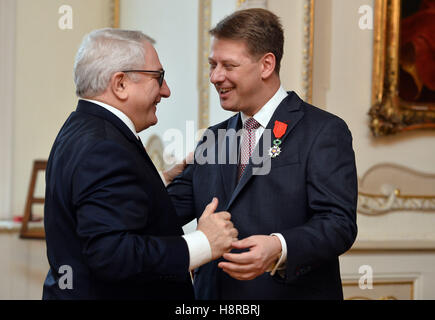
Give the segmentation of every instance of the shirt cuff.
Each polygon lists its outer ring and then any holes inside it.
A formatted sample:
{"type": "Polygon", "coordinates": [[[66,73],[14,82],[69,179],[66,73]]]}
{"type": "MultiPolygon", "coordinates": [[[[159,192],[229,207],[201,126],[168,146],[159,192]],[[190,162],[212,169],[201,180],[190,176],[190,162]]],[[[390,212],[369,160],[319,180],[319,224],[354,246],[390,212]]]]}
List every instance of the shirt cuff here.
{"type": "Polygon", "coordinates": [[[275,271],[280,270],[285,268],[285,264],[287,256],[287,249],[286,242],[282,234],[278,233],[273,233],[270,235],[275,236],[277,236],[281,243],[282,251],[281,250],[281,255],[278,260],[278,261],[274,266],[271,271],[270,274],[272,276],[277,272],[275,271]]]}
{"type": "Polygon", "coordinates": [[[182,236],[187,242],[188,247],[190,260],[189,263],[189,270],[192,270],[212,260],[212,256],[211,249],[209,242],[207,238],[203,232],[199,230],[193,232],[182,236]]]}

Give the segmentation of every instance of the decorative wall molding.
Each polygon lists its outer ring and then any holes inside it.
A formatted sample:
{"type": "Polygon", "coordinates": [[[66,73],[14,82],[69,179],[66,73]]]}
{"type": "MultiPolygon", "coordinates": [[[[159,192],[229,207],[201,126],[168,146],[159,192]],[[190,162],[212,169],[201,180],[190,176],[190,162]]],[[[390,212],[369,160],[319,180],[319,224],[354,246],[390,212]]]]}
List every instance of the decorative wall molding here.
{"type": "Polygon", "coordinates": [[[378,215],[396,211],[420,211],[435,212],[435,194],[433,197],[425,196],[404,196],[400,195],[400,190],[396,189],[388,195],[381,195],[369,194],[360,192],[358,195],[358,212],[362,214],[371,215],[378,215]]]}
{"type": "Polygon", "coordinates": [[[375,165],[367,171],[359,182],[358,207],[358,212],[367,215],[379,215],[397,211],[418,211],[435,213],[435,174],[429,174],[416,171],[407,167],[389,163],[384,163],[375,165]]]}
{"type": "Polygon", "coordinates": [[[304,7],[304,24],[303,31],[304,29],[303,61],[302,84],[304,100],[308,102],[308,103],[312,103],[313,73],[313,59],[314,37],[314,0],[305,0],[304,7]]]}
{"type": "Polygon", "coordinates": [[[239,9],[258,8],[262,8],[267,9],[267,0],[238,0],[237,3],[237,8],[239,9]]]}
{"type": "Polygon", "coordinates": [[[211,26],[212,9],[211,8],[211,0],[200,0],[199,3],[198,32],[198,105],[198,129],[203,129],[209,127],[209,94],[210,90],[209,77],[209,64],[208,59],[210,52],[210,43],[211,39],[209,33],[211,26]]]}
{"type": "Polygon", "coordinates": [[[434,251],[428,252],[424,252],[418,250],[405,252],[389,251],[384,252],[372,251],[367,251],[363,253],[355,252],[347,252],[340,256],[340,271],[343,287],[344,299],[359,296],[373,299],[377,299],[389,297],[394,297],[400,300],[406,300],[413,299],[417,300],[424,299],[434,299],[435,295],[435,288],[433,284],[435,279],[433,269],[435,262],[435,255],[434,251]],[[372,289],[366,287],[371,277],[373,286],[372,289]]]}
{"type": "Polygon", "coordinates": [[[13,115],[15,88],[15,45],[16,7],[16,0],[1,0],[0,3],[0,96],[2,98],[0,124],[0,148],[2,152],[0,159],[0,220],[12,218],[12,198],[13,138],[13,115]]]}
{"type": "Polygon", "coordinates": [[[401,278],[384,280],[374,280],[372,284],[374,286],[369,290],[364,290],[360,288],[359,280],[362,274],[358,274],[358,276],[351,280],[343,280],[343,288],[344,300],[415,300],[415,279],[405,280],[399,279],[401,278]]]}
{"type": "Polygon", "coordinates": [[[114,28],[119,28],[120,26],[120,0],[111,0],[111,27],[114,28]]]}

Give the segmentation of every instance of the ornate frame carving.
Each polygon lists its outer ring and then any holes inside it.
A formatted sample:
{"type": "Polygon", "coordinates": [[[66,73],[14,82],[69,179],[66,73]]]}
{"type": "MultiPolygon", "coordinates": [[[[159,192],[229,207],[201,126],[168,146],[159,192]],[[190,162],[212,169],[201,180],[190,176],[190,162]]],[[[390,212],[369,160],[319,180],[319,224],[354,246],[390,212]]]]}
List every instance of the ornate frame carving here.
{"type": "Polygon", "coordinates": [[[369,111],[370,121],[370,128],[374,137],[396,134],[396,133],[419,129],[435,129],[435,104],[427,104],[423,105],[410,103],[400,99],[398,94],[399,76],[399,43],[401,8],[401,0],[375,0],[375,18],[373,61],[371,110],[369,111]]]}
{"type": "MultiPolygon", "coordinates": [[[[435,194],[427,193],[429,194],[404,194],[397,185],[395,187],[386,194],[369,192],[360,190],[358,193],[358,206],[357,210],[359,214],[374,216],[401,211],[406,211],[434,213],[435,211],[435,194]]],[[[360,186],[364,184],[364,180],[369,174],[375,170],[387,168],[396,170],[418,178],[420,182],[429,179],[431,181],[435,179],[435,175],[419,172],[403,166],[389,163],[380,163],[368,169],[359,182],[360,186]]]]}
{"type": "Polygon", "coordinates": [[[358,193],[358,213],[371,216],[384,214],[397,211],[412,211],[435,212],[435,196],[409,195],[401,195],[399,189],[396,189],[388,195],[373,194],[361,192],[358,193]]]}

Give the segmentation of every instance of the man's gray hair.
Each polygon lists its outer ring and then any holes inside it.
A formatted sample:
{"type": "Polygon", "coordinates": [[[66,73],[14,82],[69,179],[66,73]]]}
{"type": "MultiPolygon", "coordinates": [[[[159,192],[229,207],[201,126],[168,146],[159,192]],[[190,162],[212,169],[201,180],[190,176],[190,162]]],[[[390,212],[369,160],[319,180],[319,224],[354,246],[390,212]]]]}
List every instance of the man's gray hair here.
{"type": "Polygon", "coordinates": [[[76,93],[78,97],[87,98],[94,97],[104,92],[108,86],[111,78],[114,73],[124,70],[142,68],[145,60],[145,52],[144,43],[147,41],[153,44],[156,41],[139,31],[106,28],[93,31],[84,37],[76,56],[74,66],[74,80],[76,87],[76,93]]]}

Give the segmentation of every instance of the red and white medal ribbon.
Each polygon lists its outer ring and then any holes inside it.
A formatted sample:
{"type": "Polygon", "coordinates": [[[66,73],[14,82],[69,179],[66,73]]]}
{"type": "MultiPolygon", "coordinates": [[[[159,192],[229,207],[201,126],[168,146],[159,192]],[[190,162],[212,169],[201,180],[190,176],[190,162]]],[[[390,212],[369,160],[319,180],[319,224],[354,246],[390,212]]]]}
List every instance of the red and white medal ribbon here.
{"type": "Polygon", "coordinates": [[[282,141],[280,140],[285,133],[287,129],[288,124],[279,121],[275,121],[273,131],[275,138],[273,142],[273,146],[269,149],[269,156],[273,158],[277,157],[281,152],[281,148],[279,146],[281,145],[282,141]]]}

